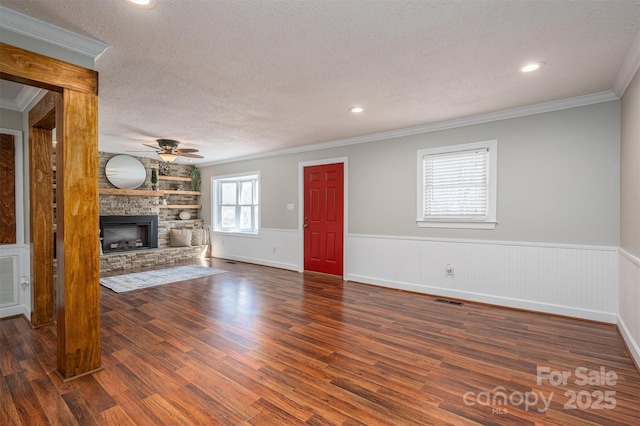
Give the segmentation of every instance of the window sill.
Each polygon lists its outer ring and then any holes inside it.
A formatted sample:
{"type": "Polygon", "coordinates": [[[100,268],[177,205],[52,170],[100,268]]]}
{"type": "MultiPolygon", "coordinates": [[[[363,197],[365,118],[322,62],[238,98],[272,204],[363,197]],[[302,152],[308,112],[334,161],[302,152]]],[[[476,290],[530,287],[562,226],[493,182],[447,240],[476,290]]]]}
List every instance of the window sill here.
{"type": "Polygon", "coordinates": [[[480,229],[491,230],[496,228],[497,222],[461,222],[433,221],[428,221],[416,220],[418,227],[423,228],[441,228],[464,229],[480,229]]]}
{"type": "Polygon", "coordinates": [[[259,231],[257,232],[245,232],[233,231],[217,230],[213,230],[212,232],[217,234],[221,234],[234,236],[247,237],[253,237],[257,238],[261,236],[260,235],[259,231]]]}

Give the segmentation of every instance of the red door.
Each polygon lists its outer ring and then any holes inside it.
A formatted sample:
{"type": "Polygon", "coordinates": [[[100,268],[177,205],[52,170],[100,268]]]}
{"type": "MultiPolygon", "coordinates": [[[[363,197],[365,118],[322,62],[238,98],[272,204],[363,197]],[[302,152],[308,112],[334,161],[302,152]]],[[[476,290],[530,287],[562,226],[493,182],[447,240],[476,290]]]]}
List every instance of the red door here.
{"type": "Polygon", "coordinates": [[[304,167],[304,270],[343,276],[343,270],[344,184],[344,168],[342,163],[304,167]]]}

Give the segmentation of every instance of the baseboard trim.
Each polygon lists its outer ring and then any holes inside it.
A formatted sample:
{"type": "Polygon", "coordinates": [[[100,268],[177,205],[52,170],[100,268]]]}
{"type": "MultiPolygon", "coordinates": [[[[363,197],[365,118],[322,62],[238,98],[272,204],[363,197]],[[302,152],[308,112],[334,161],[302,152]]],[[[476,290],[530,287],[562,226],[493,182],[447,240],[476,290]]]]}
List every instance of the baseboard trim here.
{"type": "Polygon", "coordinates": [[[281,262],[277,262],[268,260],[234,255],[230,255],[223,253],[216,253],[213,257],[223,259],[231,260],[253,264],[264,266],[272,267],[287,270],[298,271],[298,265],[281,262]]]}
{"type": "Polygon", "coordinates": [[[441,288],[386,280],[382,280],[367,276],[352,274],[348,274],[345,278],[346,280],[392,288],[443,297],[448,297],[466,301],[536,312],[587,320],[611,324],[618,324],[618,317],[616,313],[589,310],[566,306],[535,302],[519,299],[509,298],[477,293],[455,290],[441,288]]]}
{"type": "Polygon", "coordinates": [[[21,315],[27,318],[30,316],[30,313],[24,305],[16,305],[9,307],[0,309],[0,319],[10,318],[12,317],[21,316],[21,315]]]}
{"type": "Polygon", "coordinates": [[[640,348],[633,338],[622,318],[618,315],[618,320],[617,327],[618,331],[621,336],[632,359],[638,372],[640,373],[640,348]]]}

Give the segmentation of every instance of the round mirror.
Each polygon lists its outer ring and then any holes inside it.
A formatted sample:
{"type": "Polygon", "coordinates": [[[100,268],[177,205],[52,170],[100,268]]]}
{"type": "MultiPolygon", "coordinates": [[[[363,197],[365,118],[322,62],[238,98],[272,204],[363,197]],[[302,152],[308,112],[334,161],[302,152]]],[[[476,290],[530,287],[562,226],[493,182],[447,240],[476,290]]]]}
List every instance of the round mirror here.
{"type": "Polygon", "coordinates": [[[141,186],[146,179],[146,170],[143,164],[137,159],[128,155],[116,155],[107,162],[105,168],[105,174],[108,181],[116,187],[122,189],[135,189],[141,186]]]}

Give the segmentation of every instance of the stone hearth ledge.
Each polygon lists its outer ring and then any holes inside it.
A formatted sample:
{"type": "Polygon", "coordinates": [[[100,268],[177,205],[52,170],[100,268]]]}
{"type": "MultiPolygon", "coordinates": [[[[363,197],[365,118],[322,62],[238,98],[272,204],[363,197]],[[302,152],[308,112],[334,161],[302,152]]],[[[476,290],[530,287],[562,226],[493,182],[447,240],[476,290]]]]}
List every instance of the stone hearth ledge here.
{"type": "Polygon", "coordinates": [[[100,272],[105,273],[114,271],[155,266],[161,265],[166,266],[175,263],[183,262],[210,257],[210,245],[201,245],[203,246],[179,247],[172,247],[142,250],[135,250],[123,252],[105,254],[100,256],[100,272]]]}

